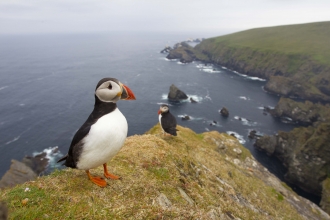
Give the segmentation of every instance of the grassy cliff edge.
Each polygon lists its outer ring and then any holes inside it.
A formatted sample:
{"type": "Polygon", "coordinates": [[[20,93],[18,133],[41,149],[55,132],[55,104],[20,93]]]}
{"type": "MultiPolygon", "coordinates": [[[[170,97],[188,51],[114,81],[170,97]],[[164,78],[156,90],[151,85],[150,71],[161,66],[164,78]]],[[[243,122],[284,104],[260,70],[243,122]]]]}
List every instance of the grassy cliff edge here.
{"type": "Polygon", "coordinates": [[[195,47],[197,59],[202,61],[215,63],[248,75],[269,79],[265,89],[275,93],[287,96],[294,96],[305,99],[315,101],[330,101],[330,46],[329,42],[330,34],[330,21],[314,23],[282,26],[252,29],[223,36],[206,39],[201,43],[195,47]],[[198,56],[201,52],[205,56],[198,56]]]}
{"type": "MultiPolygon", "coordinates": [[[[197,134],[190,129],[179,126],[178,137],[164,137],[158,124],[144,135],[136,135],[128,137],[123,148],[115,158],[108,163],[109,170],[113,173],[121,176],[123,180],[108,180],[107,188],[100,188],[88,180],[84,171],[69,169],[58,170],[47,176],[43,176],[34,181],[27,182],[12,188],[5,189],[0,191],[1,199],[8,203],[10,219],[85,219],[210,219],[330,219],[328,215],[314,204],[297,195],[259,164],[253,157],[234,137],[214,131],[197,134]]],[[[92,171],[93,174],[102,175],[101,167],[92,171]]]]}

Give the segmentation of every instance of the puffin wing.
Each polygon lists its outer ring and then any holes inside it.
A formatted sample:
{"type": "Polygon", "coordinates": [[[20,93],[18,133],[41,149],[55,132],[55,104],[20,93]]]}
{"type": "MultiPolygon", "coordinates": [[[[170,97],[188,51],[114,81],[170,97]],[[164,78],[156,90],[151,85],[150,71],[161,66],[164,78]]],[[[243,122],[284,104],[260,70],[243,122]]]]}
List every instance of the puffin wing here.
{"type": "Polygon", "coordinates": [[[56,162],[66,161],[64,162],[66,163],[62,164],[68,167],[76,168],[76,164],[79,156],[81,152],[82,141],[88,134],[91,128],[91,124],[89,123],[84,123],[78,131],[77,131],[72,140],[71,143],[68,154],[56,162]]]}

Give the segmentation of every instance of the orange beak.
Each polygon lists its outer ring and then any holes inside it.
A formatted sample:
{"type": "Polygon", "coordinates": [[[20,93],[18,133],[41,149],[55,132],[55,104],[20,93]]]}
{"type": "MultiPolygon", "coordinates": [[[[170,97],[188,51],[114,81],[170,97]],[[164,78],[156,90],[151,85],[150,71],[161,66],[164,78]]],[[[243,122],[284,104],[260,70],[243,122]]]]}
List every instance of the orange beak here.
{"type": "Polygon", "coordinates": [[[161,110],[158,110],[158,114],[161,114],[161,110]]]}
{"type": "Polygon", "coordinates": [[[123,87],[121,97],[120,99],[123,100],[136,100],[134,93],[132,92],[130,88],[123,84],[122,85],[122,89],[123,87]]]}

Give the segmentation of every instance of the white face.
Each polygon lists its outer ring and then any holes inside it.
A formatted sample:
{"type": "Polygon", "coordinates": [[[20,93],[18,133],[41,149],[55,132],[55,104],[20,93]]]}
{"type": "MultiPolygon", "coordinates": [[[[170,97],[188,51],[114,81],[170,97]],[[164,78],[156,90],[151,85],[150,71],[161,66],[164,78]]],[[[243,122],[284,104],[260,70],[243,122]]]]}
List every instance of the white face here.
{"type": "Polygon", "coordinates": [[[160,109],[161,112],[164,113],[169,111],[169,107],[167,106],[161,106],[160,109]]]}
{"type": "Polygon", "coordinates": [[[122,89],[120,85],[117,83],[113,81],[110,80],[103,83],[96,89],[95,94],[101,101],[106,102],[115,102],[119,100],[122,93],[122,89]]]}

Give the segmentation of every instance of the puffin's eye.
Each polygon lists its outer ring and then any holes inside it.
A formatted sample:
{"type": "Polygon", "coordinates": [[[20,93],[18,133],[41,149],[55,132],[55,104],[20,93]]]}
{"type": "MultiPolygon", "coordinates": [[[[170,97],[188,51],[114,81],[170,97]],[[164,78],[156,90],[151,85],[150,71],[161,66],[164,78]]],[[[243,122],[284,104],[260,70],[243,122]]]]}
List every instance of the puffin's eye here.
{"type": "Polygon", "coordinates": [[[110,83],[108,87],[108,89],[110,89],[111,91],[112,87],[112,84],[110,83]]]}

